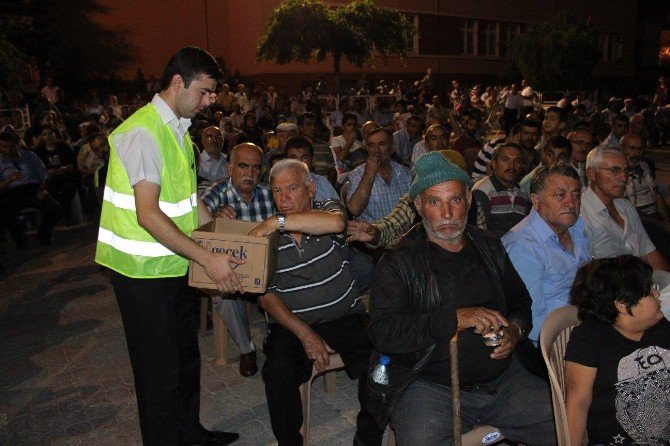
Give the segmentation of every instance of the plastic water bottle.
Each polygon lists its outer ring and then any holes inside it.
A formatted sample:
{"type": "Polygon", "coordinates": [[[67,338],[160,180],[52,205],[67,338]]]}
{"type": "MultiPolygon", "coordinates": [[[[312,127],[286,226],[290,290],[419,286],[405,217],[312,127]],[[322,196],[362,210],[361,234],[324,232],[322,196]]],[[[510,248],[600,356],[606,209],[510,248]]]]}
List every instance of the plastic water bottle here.
{"type": "Polygon", "coordinates": [[[390,364],[390,358],[385,355],[381,355],[379,359],[379,363],[375,366],[372,372],[372,380],[376,383],[383,385],[389,385],[389,378],[387,366],[390,364]]]}

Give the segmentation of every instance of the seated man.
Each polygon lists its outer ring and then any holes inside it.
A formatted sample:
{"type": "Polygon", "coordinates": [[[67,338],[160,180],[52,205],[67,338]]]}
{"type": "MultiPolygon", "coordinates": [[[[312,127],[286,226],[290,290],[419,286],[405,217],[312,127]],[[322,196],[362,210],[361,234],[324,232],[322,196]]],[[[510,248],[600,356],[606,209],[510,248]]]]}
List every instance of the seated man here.
{"type": "Polygon", "coordinates": [[[523,151],[525,159],[525,164],[524,175],[535,168],[540,163],[540,153],[535,148],[540,135],[541,124],[537,121],[526,119],[520,126],[518,133],[508,140],[504,138],[495,139],[488,143],[481,149],[476,158],[472,173],[473,180],[478,180],[487,175],[488,169],[495,147],[506,142],[517,142],[523,151]]]}
{"type": "Polygon", "coordinates": [[[226,167],[227,161],[226,156],[221,153],[224,145],[224,136],[222,131],[216,126],[209,126],[202,131],[201,140],[203,151],[200,155],[197,169],[198,177],[210,183],[214,183],[220,180],[225,180],[230,176],[226,167]]]}
{"type": "Polygon", "coordinates": [[[77,192],[77,185],[76,158],[74,153],[69,145],[57,139],[56,131],[54,127],[46,126],[42,130],[42,143],[35,151],[42,161],[48,172],[48,177],[45,188],[48,193],[57,200],[65,214],[67,219],[72,219],[71,204],[73,198],[77,192]]]}
{"type": "Polygon", "coordinates": [[[83,205],[90,209],[98,209],[102,204],[103,192],[108,165],[110,150],[106,133],[97,133],[91,137],[89,142],[83,145],[77,156],[77,165],[86,194],[83,205]]]}
{"type": "Polygon", "coordinates": [[[483,147],[481,142],[476,136],[479,129],[480,122],[479,117],[470,113],[464,113],[461,119],[462,126],[464,131],[454,141],[452,145],[452,149],[457,151],[465,156],[466,149],[475,148],[481,150],[483,147]]]}
{"type": "Polygon", "coordinates": [[[377,268],[371,299],[370,339],[375,349],[390,358],[391,363],[400,366],[391,375],[390,386],[404,380],[403,371],[415,367],[419,370],[414,380],[402,391],[397,400],[384,400],[382,413],[390,413],[390,422],[396,433],[398,444],[427,446],[453,444],[452,407],[449,342],[458,330],[462,425],[465,433],[477,424],[489,424],[498,427],[509,440],[536,445],[556,445],[554,426],[548,388],[544,381],[525,370],[514,352],[531,327],[530,297],[498,239],[491,234],[466,224],[471,195],[469,191],[470,181],[468,175],[437,153],[429,153],[418,159],[415,165],[416,175],[409,194],[423,220],[401,239],[395,248],[384,255],[377,268]],[[499,345],[492,347],[485,345],[483,335],[502,334],[499,345]]]}
{"type": "MultiPolygon", "coordinates": [[[[245,221],[260,222],[274,215],[274,206],[269,186],[258,182],[262,172],[263,153],[261,148],[251,143],[241,143],[234,147],[230,154],[230,160],[227,167],[231,177],[226,181],[216,184],[203,193],[202,199],[209,212],[221,218],[238,219],[245,221]]],[[[258,370],[255,347],[252,341],[250,329],[246,312],[246,304],[243,300],[226,295],[215,297],[215,308],[226,324],[241,353],[240,358],[239,370],[241,375],[246,377],[253,376],[258,370]]]]}
{"type": "Polygon", "coordinates": [[[666,259],[670,254],[670,210],[666,201],[659,191],[654,176],[648,163],[643,157],[644,148],[640,137],[632,132],[623,136],[620,142],[628,160],[630,169],[626,192],[626,196],[636,208],[645,229],[650,238],[666,259]]]}
{"type": "Polygon", "coordinates": [[[414,146],[422,139],[422,133],[423,121],[419,116],[412,115],[407,120],[405,127],[393,133],[393,139],[397,156],[402,164],[406,166],[410,166],[414,146]]]}
{"type": "Polygon", "coordinates": [[[568,133],[567,138],[571,145],[571,150],[570,163],[577,171],[579,175],[583,191],[588,185],[588,180],[585,171],[585,166],[586,158],[589,152],[593,147],[593,136],[590,130],[585,128],[577,128],[568,133]]]}
{"type": "Polygon", "coordinates": [[[439,124],[434,124],[429,126],[425,133],[424,138],[418,143],[414,147],[412,155],[412,165],[421,156],[426,153],[438,150],[450,150],[450,144],[449,137],[451,133],[451,129],[447,126],[439,124]]]}
{"type": "Polygon", "coordinates": [[[572,145],[568,139],[559,135],[550,138],[541,150],[541,163],[520,180],[520,185],[529,195],[531,182],[537,171],[544,167],[549,167],[559,162],[564,162],[569,160],[571,156],[572,145]]]}
{"type": "Polygon", "coordinates": [[[344,183],[342,176],[346,180],[347,174],[352,168],[361,164],[366,159],[366,153],[361,141],[358,140],[357,131],[357,118],[356,114],[350,113],[345,113],[342,119],[343,131],[341,135],[332,137],[331,146],[333,152],[334,162],[338,175],[338,183],[344,183]]]}
{"type": "Polygon", "coordinates": [[[469,223],[491,231],[499,237],[501,237],[524,218],[530,212],[530,199],[526,191],[520,188],[517,182],[524,166],[524,155],[520,147],[513,143],[506,143],[495,148],[491,164],[493,173],[481,179],[474,184],[472,192],[473,205],[470,209],[469,223]]]}
{"type": "Polygon", "coordinates": [[[305,112],[299,116],[298,122],[298,126],[301,134],[309,138],[313,144],[315,156],[314,161],[314,170],[317,174],[325,176],[331,175],[331,169],[334,169],[334,164],[329,143],[319,140],[317,132],[318,117],[313,112],[305,112]]]}
{"type": "Polygon", "coordinates": [[[310,177],[316,186],[315,201],[336,200],[340,200],[339,196],[332,185],[326,177],[317,174],[313,172],[314,152],[314,148],[309,138],[300,135],[290,137],[286,142],[285,147],[285,158],[296,159],[305,163],[310,171],[310,177]]]}
{"type": "Polygon", "coordinates": [[[626,186],[630,170],[624,151],[616,147],[598,146],[589,153],[586,164],[586,170],[590,185],[584,194],[581,205],[581,211],[585,224],[585,229],[591,243],[591,254],[594,258],[613,257],[628,253],[640,258],[656,269],[670,271],[670,266],[667,261],[657,249],[648,236],[634,206],[625,198],[626,186]]]}
{"type": "MultiPolygon", "coordinates": [[[[359,378],[359,400],[362,395],[371,349],[364,327],[366,315],[347,262],[348,248],[345,242],[347,219],[345,210],[339,202],[332,200],[320,202],[312,201],[315,193],[315,185],[305,164],[291,158],[276,163],[270,174],[272,192],[279,214],[270,218],[251,231],[250,235],[261,236],[279,231],[279,252],[277,270],[266,294],[259,299],[259,303],[271,319],[263,350],[266,356],[263,373],[272,428],[280,446],[303,444],[300,432],[302,413],[299,386],[310,378],[313,366],[322,371],[329,363],[329,355],[335,352],[339,353],[349,374],[359,378]]],[[[358,416],[354,445],[381,445],[382,436],[367,413],[361,411],[358,416]]]]}
{"type": "Polygon", "coordinates": [[[42,214],[37,236],[40,243],[44,245],[50,244],[54,225],[60,219],[62,212],[60,206],[45,190],[45,182],[48,176],[45,166],[33,152],[25,149],[17,132],[13,131],[3,131],[0,135],[0,206],[1,212],[0,223],[7,228],[18,247],[22,249],[27,247],[27,238],[23,229],[16,218],[22,210],[31,207],[37,208],[42,214]]]}
{"type": "MultiPolygon", "coordinates": [[[[390,213],[372,223],[361,221],[350,221],[348,227],[348,242],[358,241],[365,243],[368,248],[373,249],[384,248],[411,228],[417,220],[418,215],[413,203],[408,194],[404,194],[390,213]]],[[[441,150],[437,152],[441,154],[450,162],[464,171],[466,170],[466,163],[463,157],[458,152],[450,150],[441,150]]]]}
{"type": "Polygon", "coordinates": [[[569,292],[578,267],[590,259],[589,242],[584,231],[584,222],[579,218],[581,189],[580,180],[576,170],[565,161],[538,170],[531,183],[531,193],[532,209],[529,215],[502,237],[502,241],[514,266],[519,273],[530,294],[532,301],[533,328],[530,332],[529,339],[537,346],[541,327],[548,314],[555,309],[569,304],[569,292]]]}
{"type": "Polygon", "coordinates": [[[370,131],[366,137],[366,145],[369,155],[366,163],[353,170],[349,175],[350,185],[347,195],[347,207],[352,214],[363,220],[370,222],[383,217],[391,211],[401,197],[409,188],[411,181],[411,173],[408,168],[391,160],[391,155],[394,149],[393,135],[386,129],[380,128],[370,131]]]}
{"type": "Polygon", "coordinates": [[[610,146],[619,147],[621,138],[628,133],[628,129],[629,119],[625,115],[618,113],[613,113],[610,122],[611,130],[610,134],[602,141],[600,145],[604,147],[610,146]]]}

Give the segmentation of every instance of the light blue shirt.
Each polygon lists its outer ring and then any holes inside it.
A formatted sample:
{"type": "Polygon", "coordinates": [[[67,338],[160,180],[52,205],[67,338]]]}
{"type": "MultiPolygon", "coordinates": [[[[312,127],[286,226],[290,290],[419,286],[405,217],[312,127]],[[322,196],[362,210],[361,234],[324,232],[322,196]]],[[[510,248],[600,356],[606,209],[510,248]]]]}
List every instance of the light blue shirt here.
{"type": "MultiPolygon", "coordinates": [[[[411,184],[411,172],[409,168],[391,161],[392,173],[390,185],[386,183],[379,173],[376,174],[368,202],[365,208],[360,215],[358,219],[369,222],[373,222],[389,214],[397,204],[401,196],[409,191],[411,184]]],[[[352,196],[359,186],[363,175],[365,171],[366,165],[362,164],[350,172],[349,176],[350,186],[347,194],[346,201],[350,200],[352,196]]]]}
{"type": "Polygon", "coordinates": [[[334,188],[327,178],[323,176],[313,173],[309,173],[312,179],[316,185],[316,191],[314,199],[316,201],[321,201],[334,200],[341,201],[339,196],[334,188]]]}
{"type": "Polygon", "coordinates": [[[528,216],[521,221],[502,237],[502,241],[514,266],[527,288],[532,299],[532,317],[533,327],[528,336],[537,347],[541,327],[548,314],[555,309],[569,304],[569,293],[579,266],[590,259],[589,241],[585,233],[585,227],[581,216],[568,230],[573,242],[573,253],[566,250],[560,243],[557,235],[533,208],[528,216]]]}

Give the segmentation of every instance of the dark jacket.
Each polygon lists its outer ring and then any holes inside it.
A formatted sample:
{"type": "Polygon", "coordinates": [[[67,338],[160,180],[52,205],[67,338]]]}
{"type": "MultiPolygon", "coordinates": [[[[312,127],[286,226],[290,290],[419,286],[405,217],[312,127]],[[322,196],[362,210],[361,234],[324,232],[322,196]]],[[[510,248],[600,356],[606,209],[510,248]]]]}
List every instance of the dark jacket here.
{"type": "MultiPolygon", "coordinates": [[[[455,302],[449,289],[438,289],[438,282],[430,262],[428,240],[422,223],[418,223],[404,236],[382,258],[377,266],[371,298],[369,336],[374,349],[390,356],[393,367],[390,386],[399,383],[406,387],[408,375],[417,375],[412,369],[419,363],[421,368],[427,364],[426,355],[441,357],[449,355],[449,341],[456,332],[457,323],[455,302]]],[[[508,319],[516,319],[525,324],[526,334],[531,330],[531,299],[523,282],[514,268],[499,238],[487,231],[468,225],[464,233],[473,243],[483,260],[498,298],[500,311],[508,319]]],[[[469,280],[455,273],[451,280],[469,280]]],[[[394,404],[386,398],[388,415],[394,404]]]]}

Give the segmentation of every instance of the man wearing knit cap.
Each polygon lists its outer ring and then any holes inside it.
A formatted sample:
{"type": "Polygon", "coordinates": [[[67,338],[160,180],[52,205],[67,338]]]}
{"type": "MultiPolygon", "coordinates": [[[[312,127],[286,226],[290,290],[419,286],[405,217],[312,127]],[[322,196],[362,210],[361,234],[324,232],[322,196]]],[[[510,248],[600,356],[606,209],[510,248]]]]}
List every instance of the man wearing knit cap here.
{"type": "MultiPolygon", "coordinates": [[[[382,426],[389,419],[400,444],[442,445],[453,443],[453,424],[449,347],[450,339],[458,333],[462,428],[465,433],[480,424],[496,426],[508,440],[536,445],[556,445],[549,391],[545,382],[524,369],[518,349],[531,327],[531,303],[530,296],[497,237],[488,232],[466,224],[471,195],[468,174],[434,151],[418,158],[409,195],[423,221],[412,228],[379,262],[372,290],[369,333],[376,355],[388,355],[393,372],[390,385],[410,383],[396,390],[399,396],[378,401],[368,398],[365,403],[370,412],[376,407],[377,420],[382,426]],[[412,376],[405,371],[417,370],[412,376]]],[[[372,386],[367,394],[374,395],[372,386]]]]}

